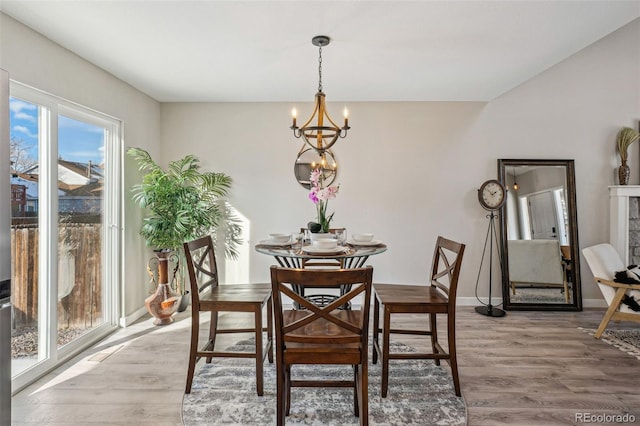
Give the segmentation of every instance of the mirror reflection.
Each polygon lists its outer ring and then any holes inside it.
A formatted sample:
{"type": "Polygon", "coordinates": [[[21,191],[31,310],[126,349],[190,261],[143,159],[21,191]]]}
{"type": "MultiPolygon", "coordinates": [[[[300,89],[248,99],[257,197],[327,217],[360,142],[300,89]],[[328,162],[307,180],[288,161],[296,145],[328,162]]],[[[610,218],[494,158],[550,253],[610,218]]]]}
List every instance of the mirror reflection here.
{"type": "Polygon", "coordinates": [[[499,160],[499,175],[508,190],[506,202],[501,215],[501,231],[504,252],[503,295],[505,308],[518,309],[581,309],[579,273],[577,250],[577,229],[575,207],[575,192],[573,160],[499,160]]]}
{"type": "Polygon", "coordinates": [[[318,151],[310,147],[303,145],[294,164],[294,172],[296,179],[305,189],[311,189],[310,177],[311,171],[318,168],[322,169],[322,174],[324,186],[329,186],[335,179],[338,167],[333,152],[329,149],[324,150],[321,155],[318,151]]]}

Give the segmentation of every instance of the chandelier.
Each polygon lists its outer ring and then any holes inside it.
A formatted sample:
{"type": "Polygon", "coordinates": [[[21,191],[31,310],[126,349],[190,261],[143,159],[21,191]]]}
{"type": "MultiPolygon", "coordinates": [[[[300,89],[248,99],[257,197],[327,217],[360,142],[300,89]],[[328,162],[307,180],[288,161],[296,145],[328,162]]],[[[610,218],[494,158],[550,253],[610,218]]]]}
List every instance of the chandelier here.
{"type": "Polygon", "coordinates": [[[348,111],[345,107],[344,114],[344,126],[340,128],[331,118],[326,110],[325,99],[325,95],[322,89],[322,48],[330,43],[330,38],[326,36],[315,36],[312,40],[313,45],[318,46],[319,50],[318,68],[319,78],[318,91],[315,96],[315,103],[313,112],[310,118],[299,128],[296,123],[297,112],[294,107],[292,111],[293,121],[291,128],[296,138],[302,137],[308,145],[312,147],[322,155],[323,152],[333,146],[339,137],[344,138],[350,128],[348,124],[348,111]]]}

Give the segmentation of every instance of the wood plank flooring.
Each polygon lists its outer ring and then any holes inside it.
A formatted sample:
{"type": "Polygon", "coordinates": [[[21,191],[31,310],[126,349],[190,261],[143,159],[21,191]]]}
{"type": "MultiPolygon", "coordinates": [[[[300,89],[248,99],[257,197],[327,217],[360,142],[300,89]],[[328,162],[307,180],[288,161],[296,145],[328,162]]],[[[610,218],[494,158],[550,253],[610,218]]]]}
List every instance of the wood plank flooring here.
{"type": "MultiPolygon", "coordinates": [[[[609,414],[618,415],[629,413],[635,416],[636,424],[640,424],[640,361],[576,328],[596,328],[604,312],[601,308],[575,313],[551,312],[508,312],[504,318],[490,318],[475,313],[472,307],[459,307],[458,312],[458,354],[462,392],[467,405],[469,425],[577,425],[576,413],[609,414]]],[[[188,311],[178,315],[174,324],[164,327],[153,327],[149,318],[120,331],[14,396],[13,401],[13,425],[181,425],[181,404],[185,383],[190,323],[188,311]]],[[[417,340],[416,336],[406,336],[400,340],[419,349],[427,347],[428,342],[417,340]]],[[[401,319],[404,325],[415,326],[422,319],[409,315],[401,319]]],[[[638,327],[637,323],[612,324],[614,329],[638,327]]],[[[223,321],[250,321],[236,315],[223,317],[223,321]]]]}

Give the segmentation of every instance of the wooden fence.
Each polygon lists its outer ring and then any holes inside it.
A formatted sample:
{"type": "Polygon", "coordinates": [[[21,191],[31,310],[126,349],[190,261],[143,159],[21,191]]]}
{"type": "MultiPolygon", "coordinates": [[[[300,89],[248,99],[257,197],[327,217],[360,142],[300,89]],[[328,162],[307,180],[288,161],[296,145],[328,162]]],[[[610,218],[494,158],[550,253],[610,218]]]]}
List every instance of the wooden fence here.
{"type": "MultiPolygon", "coordinates": [[[[90,328],[102,323],[102,264],[101,260],[102,234],[102,224],[74,224],[65,223],[60,226],[58,261],[59,269],[58,283],[52,287],[58,290],[58,328],[90,328]]],[[[12,285],[12,301],[14,309],[13,325],[15,329],[37,326],[38,312],[38,226],[12,226],[11,235],[12,265],[13,276],[12,285]]]]}

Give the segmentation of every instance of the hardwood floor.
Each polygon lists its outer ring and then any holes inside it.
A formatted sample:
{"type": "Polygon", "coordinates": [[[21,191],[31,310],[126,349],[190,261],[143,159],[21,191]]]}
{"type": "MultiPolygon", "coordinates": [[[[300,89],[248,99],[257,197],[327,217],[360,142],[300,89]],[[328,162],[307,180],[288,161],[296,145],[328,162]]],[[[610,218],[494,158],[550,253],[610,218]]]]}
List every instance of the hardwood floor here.
{"type": "MultiPolygon", "coordinates": [[[[580,424],[575,417],[577,413],[621,415],[627,413],[634,415],[636,424],[640,424],[640,361],[576,328],[596,328],[603,314],[602,309],[591,309],[576,313],[548,312],[509,312],[504,318],[490,318],[475,313],[472,307],[459,307],[457,320],[459,366],[462,393],[467,405],[469,425],[563,425],[580,424]]],[[[174,324],[155,328],[148,319],[120,331],[13,397],[13,425],[70,425],[181,425],[181,404],[185,383],[190,322],[188,311],[178,315],[174,324]]],[[[417,348],[425,346],[428,342],[417,341],[414,336],[405,336],[402,341],[417,348]]],[[[638,324],[615,323],[610,328],[633,328],[638,324]]],[[[408,316],[401,320],[411,325],[418,324],[419,318],[408,316]]],[[[238,326],[238,316],[228,316],[222,321],[233,321],[238,326]]]]}

